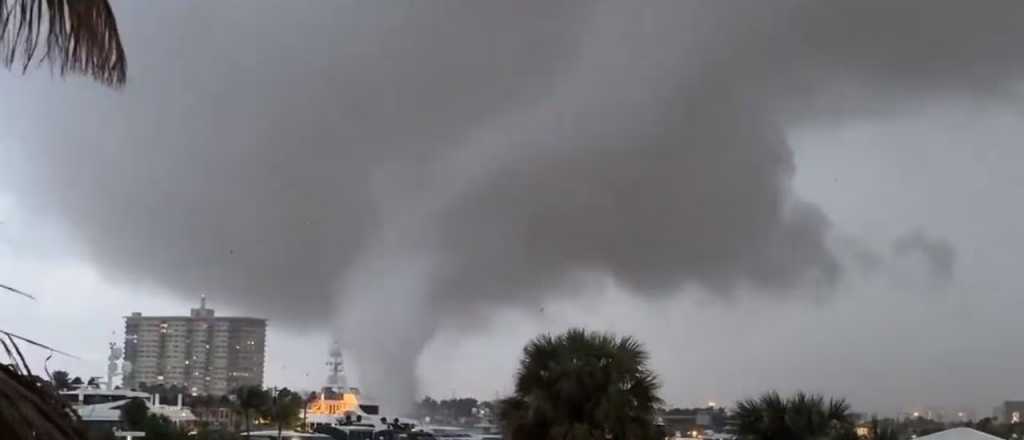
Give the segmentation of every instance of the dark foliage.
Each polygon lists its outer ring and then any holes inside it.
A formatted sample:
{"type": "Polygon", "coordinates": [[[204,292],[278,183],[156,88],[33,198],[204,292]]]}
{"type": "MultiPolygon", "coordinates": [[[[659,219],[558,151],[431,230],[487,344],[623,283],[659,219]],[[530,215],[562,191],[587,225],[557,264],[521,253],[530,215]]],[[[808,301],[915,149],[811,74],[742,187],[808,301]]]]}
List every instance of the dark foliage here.
{"type": "MultiPolygon", "coordinates": [[[[24,364],[20,365],[16,362],[11,364],[0,364],[0,432],[3,438],[49,440],[84,440],[86,436],[78,416],[61,398],[51,383],[31,373],[24,364]]],[[[14,342],[9,344],[0,342],[6,348],[14,342]]]]}
{"type": "Polygon", "coordinates": [[[130,430],[142,430],[149,414],[148,406],[141,399],[133,399],[121,406],[121,419],[124,423],[126,428],[130,430]]]}
{"type": "Polygon", "coordinates": [[[843,440],[855,438],[849,414],[849,406],[844,399],[831,399],[827,401],[820,395],[799,392],[785,399],[773,391],[764,394],[756,399],[749,399],[738,402],[735,417],[740,438],[749,440],[843,440]]]}
{"type": "Polygon", "coordinates": [[[238,410],[243,416],[243,421],[246,432],[250,432],[252,419],[271,405],[271,397],[269,393],[261,387],[256,385],[246,385],[236,388],[232,393],[238,410]]]}
{"type": "Polygon", "coordinates": [[[20,64],[21,70],[26,71],[34,61],[51,63],[61,75],[69,72],[86,74],[103,83],[114,86],[122,85],[126,79],[126,61],[114,14],[107,0],[0,0],[0,64],[8,67],[20,64]]]}
{"type": "Polygon", "coordinates": [[[57,370],[52,373],[51,377],[51,381],[54,387],[59,391],[65,391],[71,389],[71,385],[69,373],[67,371],[57,370]]]}
{"type": "Polygon", "coordinates": [[[629,337],[617,338],[609,334],[573,329],[559,336],[541,335],[526,345],[517,377],[515,394],[501,403],[499,417],[507,439],[514,440],[540,439],[579,440],[599,439],[634,440],[653,439],[655,406],[661,402],[657,395],[658,383],[654,374],[647,368],[648,354],[639,342],[629,337]]]}

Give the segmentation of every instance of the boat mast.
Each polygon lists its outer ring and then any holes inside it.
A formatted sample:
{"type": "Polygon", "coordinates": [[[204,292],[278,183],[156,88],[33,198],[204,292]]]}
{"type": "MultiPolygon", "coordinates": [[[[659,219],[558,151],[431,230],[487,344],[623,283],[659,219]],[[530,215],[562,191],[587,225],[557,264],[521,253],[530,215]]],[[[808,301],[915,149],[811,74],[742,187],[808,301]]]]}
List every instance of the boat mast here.
{"type": "Polygon", "coordinates": [[[333,340],[328,353],[329,360],[326,364],[329,368],[329,374],[327,380],[327,385],[339,391],[344,392],[346,386],[342,351],[337,340],[333,340]]]}

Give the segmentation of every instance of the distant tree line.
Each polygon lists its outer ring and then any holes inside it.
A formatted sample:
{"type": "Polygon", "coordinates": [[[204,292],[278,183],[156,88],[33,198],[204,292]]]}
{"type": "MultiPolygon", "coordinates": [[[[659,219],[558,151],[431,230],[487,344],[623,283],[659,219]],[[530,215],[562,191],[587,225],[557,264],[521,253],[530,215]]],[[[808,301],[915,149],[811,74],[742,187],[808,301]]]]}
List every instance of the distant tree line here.
{"type": "Polygon", "coordinates": [[[1024,424],[1014,424],[1000,422],[991,417],[952,423],[946,423],[925,417],[910,417],[897,420],[891,418],[873,419],[869,422],[870,428],[869,437],[873,440],[902,440],[915,438],[957,427],[966,427],[1004,439],[1024,439],[1024,424]]]}
{"type": "MultiPolygon", "coordinates": [[[[270,429],[279,427],[283,430],[293,430],[301,427],[303,409],[308,399],[288,388],[272,389],[253,385],[239,387],[226,396],[190,396],[190,406],[197,415],[203,414],[205,410],[212,408],[227,408],[239,414],[242,423],[235,428],[245,432],[251,431],[259,427],[270,429]]],[[[187,433],[177,427],[165,417],[154,414],[149,414],[147,404],[135,398],[121,407],[121,419],[126,428],[145,432],[147,440],[184,440],[187,433]]],[[[230,432],[210,429],[201,419],[198,428],[198,439],[217,438],[235,438],[230,432]]],[[[160,392],[158,385],[152,388],[160,392]]],[[[169,390],[174,387],[164,387],[169,390]]]]}
{"type": "Polygon", "coordinates": [[[485,419],[494,415],[496,402],[480,401],[474,398],[466,397],[436,400],[429,396],[425,396],[416,406],[415,412],[418,418],[429,417],[433,420],[444,421],[454,421],[474,419],[485,419]]]}
{"type": "Polygon", "coordinates": [[[783,397],[775,392],[767,392],[756,398],[743,400],[737,403],[734,416],[734,421],[739,438],[743,440],[858,440],[849,404],[842,398],[826,398],[820,395],[798,392],[788,397],[783,397]]]}
{"type": "MultiPolygon", "coordinates": [[[[59,391],[66,391],[74,389],[87,383],[80,377],[76,376],[72,379],[67,371],[59,370],[55,370],[51,375],[51,380],[54,387],[59,391]]],[[[95,378],[90,378],[88,384],[95,384],[96,382],[95,378]]]]}

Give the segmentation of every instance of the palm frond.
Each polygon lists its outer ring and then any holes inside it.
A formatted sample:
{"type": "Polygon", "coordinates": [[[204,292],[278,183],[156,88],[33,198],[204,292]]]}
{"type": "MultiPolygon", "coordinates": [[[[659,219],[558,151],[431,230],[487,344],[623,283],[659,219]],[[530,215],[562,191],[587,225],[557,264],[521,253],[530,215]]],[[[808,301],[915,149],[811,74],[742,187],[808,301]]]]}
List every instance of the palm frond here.
{"type": "Polygon", "coordinates": [[[34,346],[48,350],[52,352],[60,354],[76,359],[80,359],[79,357],[35,341],[4,330],[0,329],[0,333],[7,336],[24,342],[34,346]]]}
{"type": "Polygon", "coordinates": [[[749,399],[738,401],[734,413],[737,428],[742,438],[764,440],[785,439],[789,440],[830,438],[835,439],[844,439],[856,436],[849,415],[849,404],[843,399],[832,398],[827,401],[822,395],[798,392],[788,398],[782,398],[776,391],[770,391],[755,399],[749,399]]]}
{"type": "Polygon", "coordinates": [[[0,284],[0,289],[24,296],[30,299],[35,300],[36,298],[32,295],[20,290],[10,286],[4,284],[0,284]]]}
{"type": "Polygon", "coordinates": [[[657,393],[659,385],[656,375],[647,368],[648,353],[639,342],[629,337],[619,338],[611,334],[574,328],[556,336],[540,335],[525,346],[517,377],[514,396],[504,401],[499,415],[508,439],[605,439],[609,434],[613,438],[647,439],[653,436],[655,406],[662,402],[657,393]]]}
{"type": "Polygon", "coordinates": [[[0,64],[9,68],[18,64],[24,73],[35,62],[47,62],[58,70],[61,75],[68,73],[79,73],[87,75],[107,85],[116,86],[123,85],[126,79],[126,61],[114,14],[107,0],[0,0],[0,64]]]}
{"type": "Polygon", "coordinates": [[[12,356],[14,362],[9,365],[0,363],[0,432],[4,433],[4,438],[28,438],[62,440],[83,440],[87,438],[80,418],[59,395],[52,384],[31,373],[13,336],[7,333],[10,344],[0,339],[0,343],[10,356],[12,351],[18,353],[17,359],[12,356]]]}

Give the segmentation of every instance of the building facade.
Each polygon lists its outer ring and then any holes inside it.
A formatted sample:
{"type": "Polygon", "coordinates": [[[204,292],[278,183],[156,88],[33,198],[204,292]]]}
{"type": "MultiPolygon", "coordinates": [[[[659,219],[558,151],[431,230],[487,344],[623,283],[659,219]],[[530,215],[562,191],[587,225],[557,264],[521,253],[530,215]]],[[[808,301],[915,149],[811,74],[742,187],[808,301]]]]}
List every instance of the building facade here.
{"type": "Polygon", "coordinates": [[[262,385],[265,359],[266,320],[246,317],[216,317],[213,309],[206,308],[204,297],[199,308],[191,310],[190,316],[145,316],[136,312],[125,318],[125,361],[131,362],[131,368],[123,377],[125,387],[135,388],[143,384],[154,385],[158,384],[183,386],[193,394],[225,395],[240,385],[262,385]]]}
{"type": "Polygon", "coordinates": [[[1016,424],[1024,422],[1024,401],[1005,401],[994,409],[993,415],[997,422],[1002,423],[1016,424]]]}

